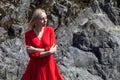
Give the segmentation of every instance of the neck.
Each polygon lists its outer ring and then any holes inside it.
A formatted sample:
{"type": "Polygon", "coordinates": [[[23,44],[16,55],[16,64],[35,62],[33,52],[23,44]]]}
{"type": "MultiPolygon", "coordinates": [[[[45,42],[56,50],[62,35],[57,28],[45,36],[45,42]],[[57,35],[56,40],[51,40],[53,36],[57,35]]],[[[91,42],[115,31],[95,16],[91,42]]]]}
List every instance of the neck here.
{"type": "Polygon", "coordinates": [[[44,27],[36,28],[35,26],[34,30],[38,33],[42,31],[43,31],[44,27]]]}
{"type": "Polygon", "coordinates": [[[34,29],[39,32],[43,30],[44,27],[35,27],[34,29]]]}

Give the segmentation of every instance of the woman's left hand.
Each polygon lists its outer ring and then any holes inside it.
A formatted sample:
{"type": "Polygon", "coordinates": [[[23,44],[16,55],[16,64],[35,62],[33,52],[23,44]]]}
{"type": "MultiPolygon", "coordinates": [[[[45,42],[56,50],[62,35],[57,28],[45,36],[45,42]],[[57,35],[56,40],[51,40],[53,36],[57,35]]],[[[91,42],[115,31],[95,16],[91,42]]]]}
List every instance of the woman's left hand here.
{"type": "Polygon", "coordinates": [[[57,50],[57,45],[53,44],[49,51],[51,53],[55,53],[57,50]]]}

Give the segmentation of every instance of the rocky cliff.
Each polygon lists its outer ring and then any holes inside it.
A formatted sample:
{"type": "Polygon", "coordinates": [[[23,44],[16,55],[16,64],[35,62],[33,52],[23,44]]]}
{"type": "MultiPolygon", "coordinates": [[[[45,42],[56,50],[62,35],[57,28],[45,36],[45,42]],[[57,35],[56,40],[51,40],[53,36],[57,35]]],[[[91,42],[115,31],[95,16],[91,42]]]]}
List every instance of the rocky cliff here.
{"type": "Polygon", "coordinates": [[[48,25],[52,26],[55,30],[58,47],[57,53],[54,56],[59,66],[60,71],[63,76],[65,80],[119,80],[120,78],[120,37],[119,33],[120,29],[120,1],[118,0],[9,0],[1,0],[0,3],[0,80],[20,80],[27,65],[29,58],[26,52],[24,41],[24,34],[29,26],[27,24],[29,21],[31,17],[33,10],[38,7],[43,8],[46,10],[48,17],[49,20],[48,25]]]}

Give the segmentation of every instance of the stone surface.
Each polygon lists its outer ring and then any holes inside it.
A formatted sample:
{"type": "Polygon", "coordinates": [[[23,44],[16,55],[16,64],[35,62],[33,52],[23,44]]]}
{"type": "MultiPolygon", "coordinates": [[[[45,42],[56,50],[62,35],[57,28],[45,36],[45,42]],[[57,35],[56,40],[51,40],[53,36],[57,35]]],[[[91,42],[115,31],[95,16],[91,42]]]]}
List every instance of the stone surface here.
{"type": "MultiPolygon", "coordinates": [[[[28,23],[30,20],[32,13],[35,8],[40,7],[45,9],[48,15],[48,19],[49,19],[48,25],[51,25],[55,30],[58,48],[57,52],[54,56],[57,61],[59,68],[61,73],[65,79],[66,80],[119,80],[120,78],[120,44],[120,37],[119,33],[120,29],[119,30],[120,24],[120,13],[119,4],[117,6],[112,6],[110,1],[108,0],[81,0],[83,1],[75,0],[45,0],[47,1],[41,0],[10,0],[12,1],[5,0],[1,0],[0,3],[0,80],[21,80],[21,78],[24,72],[28,62],[29,58],[26,52],[26,50],[24,40],[24,34],[27,30],[29,26],[28,23]]],[[[118,4],[120,0],[116,0],[118,4]]]]}

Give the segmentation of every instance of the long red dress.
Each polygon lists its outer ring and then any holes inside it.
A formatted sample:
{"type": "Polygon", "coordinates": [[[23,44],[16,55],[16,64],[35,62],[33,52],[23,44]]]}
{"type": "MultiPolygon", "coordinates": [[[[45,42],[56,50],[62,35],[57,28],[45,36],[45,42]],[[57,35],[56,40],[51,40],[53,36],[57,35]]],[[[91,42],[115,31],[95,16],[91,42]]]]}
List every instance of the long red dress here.
{"type": "MultiPolygon", "coordinates": [[[[58,71],[58,67],[54,58],[53,59],[53,55],[50,55],[42,58],[38,57],[40,56],[40,52],[36,52],[29,54],[30,60],[28,64],[25,72],[22,78],[22,80],[64,80],[60,74],[59,69],[58,71]]],[[[52,27],[44,27],[44,32],[42,37],[40,41],[39,39],[33,30],[31,30],[27,32],[26,31],[25,38],[26,45],[31,46],[33,46],[37,48],[45,48],[46,51],[49,50],[51,46],[55,43],[56,43],[54,31],[52,27]]]]}

